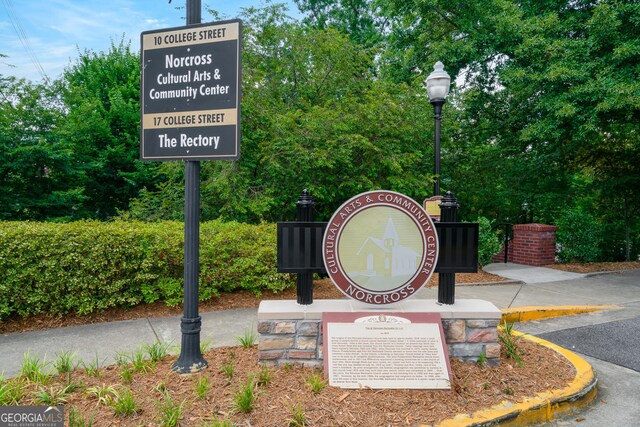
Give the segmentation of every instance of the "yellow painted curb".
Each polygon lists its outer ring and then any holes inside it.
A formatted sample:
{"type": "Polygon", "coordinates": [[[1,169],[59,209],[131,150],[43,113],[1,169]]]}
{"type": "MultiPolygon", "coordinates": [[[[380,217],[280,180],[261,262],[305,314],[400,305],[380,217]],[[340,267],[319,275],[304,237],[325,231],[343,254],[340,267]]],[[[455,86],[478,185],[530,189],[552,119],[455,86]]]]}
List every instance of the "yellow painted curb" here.
{"type": "Polygon", "coordinates": [[[487,409],[471,414],[459,414],[453,418],[441,422],[438,426],[442,427],[483,426],[495,425],[508,426],[523,426],[546,422],[563,415],[568,415],[584,408],[593,402],[597,393],[597,379],[592,367],[583,359],[574,353],[554,344],[534,336],[512,331],[512,334],[552,349],[566,358],[573,364],[576,370],[576,376],[565,388],[543,392],[518,403],[506,401],[487,409]]]}
{"type": "Polygon", "coordinates": [[[502,322],[511,323],[543,319],[555,317],[579,314],[588,313],[598,311],[614,309],[622,309],[623,307],[615,305],[590,305],[580,306],[567,305],[563,306],[530,306],[502,309],[502,322]]]}

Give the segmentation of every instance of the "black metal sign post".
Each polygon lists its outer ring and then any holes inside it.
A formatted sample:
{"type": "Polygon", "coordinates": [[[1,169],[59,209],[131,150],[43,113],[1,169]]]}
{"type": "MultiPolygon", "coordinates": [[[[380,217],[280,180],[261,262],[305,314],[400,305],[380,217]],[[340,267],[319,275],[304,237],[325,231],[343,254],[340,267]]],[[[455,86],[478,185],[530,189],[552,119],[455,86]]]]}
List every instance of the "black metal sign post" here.
{"type": "MultiPolygon", "coordinates": [[[[184,291],[183,314],[181,321],[181,348],[180,355],[172,367],[174,371],[180,373],[197,372],[207,367],[208,363],[201,354],[200,345],[201,319],[198,308],[198,301],[199,285],[198,281],[199,269],[199,233],[200,211],[200,161],[188,160],[185,165],[184,250],[184,291]]],[[[187,0],[186,4],[187,20],[187,25],[197,24],[201,23],[201,0],[187,0]]]]}
{"type": "Polygon", "coordinates": [[[234,160],[239,158],[240,142],[241,56],[241,23],[238,19],[201,25],[201,0],[186,0],[187,27],[142,32],[141,40],[141,159],[148,161],[185,160],[184,255],[184,308],[181,320],[181,353],[171,369],[179,373],[193,373],[206,368],[207,364],[200,351],[201,318],[198,311],[199,241],[200,206],[200,160],[234,160]]]}
{"type": "MultiPolygon", "coordinates": [[[[447,272],[439,272],[438,297],[438,303],[452,305],[455,301],[455,273],[447,272]]],[[[455,197],[452,192],[447,191],[440,205],[441,213],[440,221],[443,223],[457,223],[457,210],[459,206],[455,197]]]]}

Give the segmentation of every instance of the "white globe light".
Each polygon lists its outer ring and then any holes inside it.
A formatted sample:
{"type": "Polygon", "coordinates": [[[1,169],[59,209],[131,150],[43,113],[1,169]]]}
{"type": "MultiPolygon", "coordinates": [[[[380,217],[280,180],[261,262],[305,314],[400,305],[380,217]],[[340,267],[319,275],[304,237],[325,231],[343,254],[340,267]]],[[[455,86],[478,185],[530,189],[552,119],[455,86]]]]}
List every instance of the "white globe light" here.
{"type": "Polygon", "coordinates": [[[427,77],[426,82],[428,96],[431,101],[441,101],[445,100],[449,92],[451,78],[444,69],[444,66],[442,62],[438,61],[434,66],[434,71],[427,77]]]}

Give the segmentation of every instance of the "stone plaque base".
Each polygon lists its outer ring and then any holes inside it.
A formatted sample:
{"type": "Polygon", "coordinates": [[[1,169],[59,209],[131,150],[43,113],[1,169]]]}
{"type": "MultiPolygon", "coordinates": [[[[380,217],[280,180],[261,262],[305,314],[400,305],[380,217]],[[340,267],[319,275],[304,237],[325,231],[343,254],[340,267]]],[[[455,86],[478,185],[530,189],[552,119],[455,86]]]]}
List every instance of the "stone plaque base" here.
{"type": "Polygon", "coordinates": [[[471,363],[476,363],[481,356],[489,365],[494,366],[499,363],[500,347],[497,328],[502,314],[498,308],[489,301],[457,299],[454,305],[442,305],[433,300],[416,299],[390,305],[391,307],[371,306],[346,299],[334,300],[324,300],[320,299],[309,305],[298,305],[295,300],[282,300],[262,301],[258,310],[259,358],[261,363],[271,366],[280,366],[292,364],[315,368],[324,368],[324,346],[327,340],[323,338],[322,323],[323,313],[330,312],[380,314],[402,313],[402,317],[415,313],[436,313],[441,317],[448,353],[451,357],[471,363]]]}
{"type": "Polygon", "coordinates": [[[440,316],[433,313],[325,313],[323,317],[323,330],[325,338],[324,354],[325,372],[329,379],[329,385],[345,388],[401,389],[450,389],[450,366],[440,316]]]}

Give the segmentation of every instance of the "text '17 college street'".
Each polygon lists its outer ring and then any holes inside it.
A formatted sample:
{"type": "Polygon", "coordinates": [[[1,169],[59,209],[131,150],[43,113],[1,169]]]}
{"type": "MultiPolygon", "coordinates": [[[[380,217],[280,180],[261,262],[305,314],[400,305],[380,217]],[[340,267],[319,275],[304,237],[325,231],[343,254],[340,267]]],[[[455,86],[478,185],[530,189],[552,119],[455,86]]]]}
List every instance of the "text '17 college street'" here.
{"type": "Polygon", "coordinates": [[[141,36],[141,106],[141,159],[151,161],[174,160],[233,160],[239,157],[240,138],[241,56],[241,24],[238,20],[144,32],[141,36]]]}

